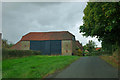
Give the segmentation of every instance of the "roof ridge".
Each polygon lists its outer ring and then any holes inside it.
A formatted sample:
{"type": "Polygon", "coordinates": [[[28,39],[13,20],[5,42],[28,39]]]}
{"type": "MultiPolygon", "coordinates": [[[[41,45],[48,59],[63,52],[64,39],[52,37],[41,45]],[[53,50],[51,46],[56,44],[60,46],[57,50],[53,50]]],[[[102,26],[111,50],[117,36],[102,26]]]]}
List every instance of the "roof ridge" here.
{"type": "Polygon", "coordinates": [[[33,34],[37,33],[35,34],[40,33],[38,34],[42,33],[40,34],[47,33],[59,33],[66,32],[71,33],[68,31],[52,31],[48,32],[29,32],[26,34],[21,37],[23,37],[33,33],[35,33],[33,34]]]}
{"type": "Polygon", "coordinates": [[[67,31],[51,31],[49,32],[28,32],[31,33],[50,33],[59,32],[57,33],[62,32],[69,32],[67,31]]]}

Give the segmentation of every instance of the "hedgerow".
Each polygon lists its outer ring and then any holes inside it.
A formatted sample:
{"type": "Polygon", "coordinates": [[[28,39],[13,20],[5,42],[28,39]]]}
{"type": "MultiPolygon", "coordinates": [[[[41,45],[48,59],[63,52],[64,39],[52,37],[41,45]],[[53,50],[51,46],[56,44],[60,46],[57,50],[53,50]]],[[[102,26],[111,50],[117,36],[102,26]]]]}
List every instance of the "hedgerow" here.
{"type": "Polygon", "coordinates": [[[40,55],[42,53],[40,51],[26,50],[12,50],[3,48],[2,51],[2,59],[12,58],[17,57],[21,57],[35,55],[40,55]]]}

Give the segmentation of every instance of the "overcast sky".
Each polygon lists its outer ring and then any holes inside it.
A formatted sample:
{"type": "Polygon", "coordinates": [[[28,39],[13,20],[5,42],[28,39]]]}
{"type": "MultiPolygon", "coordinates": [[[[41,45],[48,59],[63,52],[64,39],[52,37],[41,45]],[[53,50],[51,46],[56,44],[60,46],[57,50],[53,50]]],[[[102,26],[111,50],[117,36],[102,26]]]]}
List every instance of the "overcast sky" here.
{"type": "Polygon", "coordinates": [[[93,40],[100,48],[101,44],[96,38],[87,37],[89,38],[83,37],[81,33],[79,33],[79,26],[83,24],[82,20],[83,14],[84,16],[83,11],[87,4],[86,2],[36,2],[38,3],[32,2],[5,2],[3,3],[2,4],[2,26],[3,38],[6,39],[11,42],[14,43],[18,42],[22,37],[24,35],[30,32],[40,32],[57,31],[68,31],[75,35],[76,39],[79,40],[84,46],[89,40],[93,40]]]}

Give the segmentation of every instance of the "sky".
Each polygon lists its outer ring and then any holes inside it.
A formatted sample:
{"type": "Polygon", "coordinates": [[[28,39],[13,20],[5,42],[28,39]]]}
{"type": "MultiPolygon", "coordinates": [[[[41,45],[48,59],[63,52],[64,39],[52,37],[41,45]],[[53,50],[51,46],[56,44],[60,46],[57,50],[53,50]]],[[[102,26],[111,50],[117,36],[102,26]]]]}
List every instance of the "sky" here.
{"type": "Polygon", "coordinates": [[[98,39],[94,37],[95,38],[87,37],[87,38],[82,36],[82,33],[79,33],[80,30],[79,29],[80,25],[84,24],[82,19],[84,15],[83,11],[87,4],[86,2],[3,2],[2,5],[2,27],[3,39],[7,39],[9,42],[13,43],[17,43],[22,37],[24,35],[30,32],[41,32],[58,31],[68,31],[74,35],[75,35],[76,39],[77,40],[84,45],[90,40],[93,40],[99,48],[100,46],[101,48],[101,42],[98,42],[98,39]]]}

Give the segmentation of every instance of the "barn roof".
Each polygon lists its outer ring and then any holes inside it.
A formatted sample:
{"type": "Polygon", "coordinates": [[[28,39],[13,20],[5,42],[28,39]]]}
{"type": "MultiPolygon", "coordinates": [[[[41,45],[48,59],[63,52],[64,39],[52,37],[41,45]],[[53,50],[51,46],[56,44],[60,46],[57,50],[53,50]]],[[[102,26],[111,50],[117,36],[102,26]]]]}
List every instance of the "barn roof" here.
{"type": "Polygon", "coordinates": [[[96,48],[96,50],[102,49],[100,48],[96,48]]]}
{"type": "Polygon", "coordinates": [[[56,32],[31,32],[23,36],[21,40],[24,41],[36,40],[40,40],[38,41],[43,40],[72,40],[73,37],[76,37],[74,35],[67,31],[60,31],[56,32]]]}

